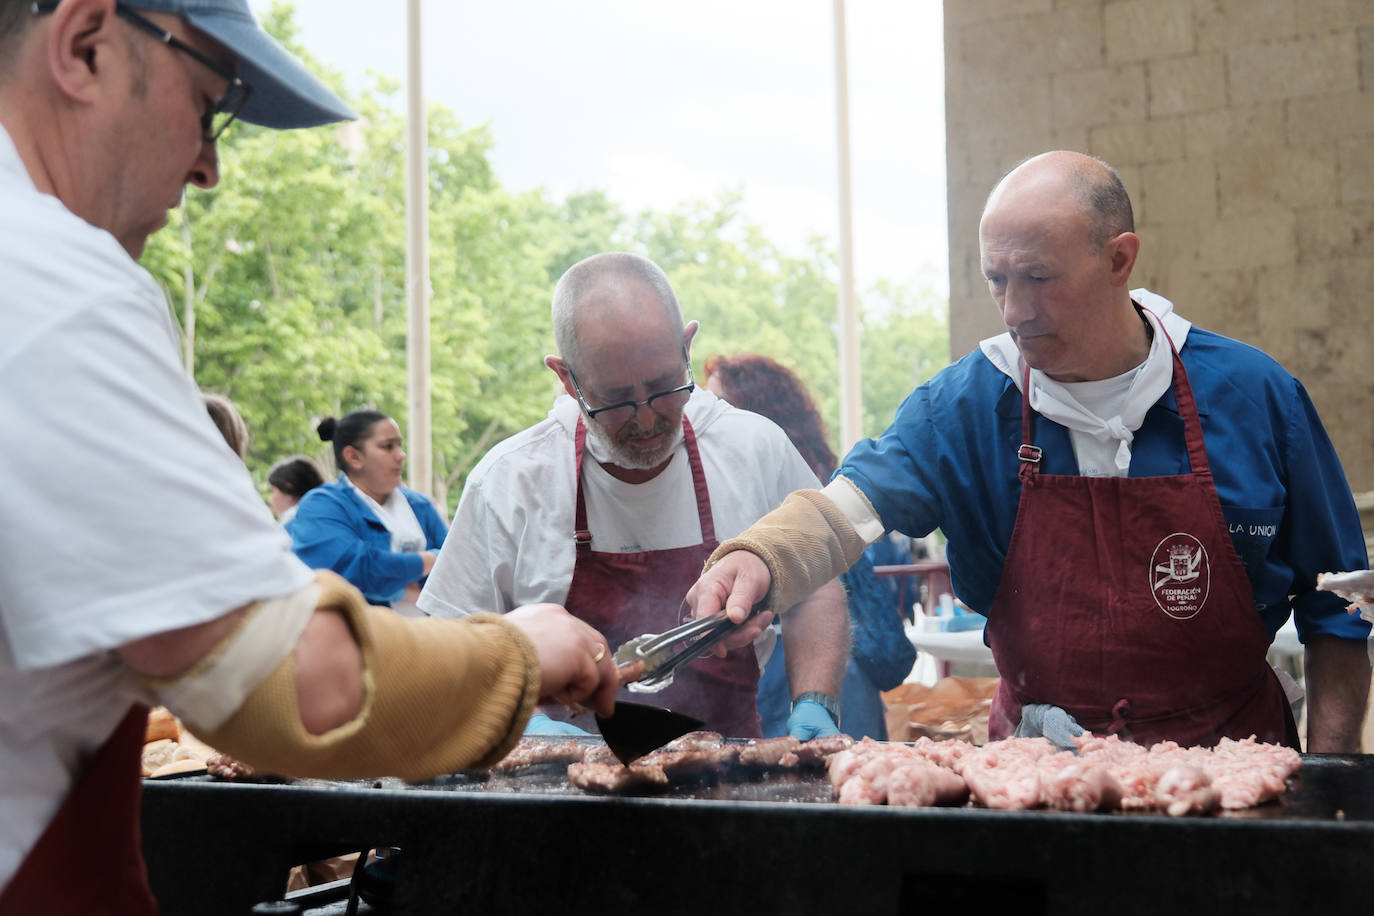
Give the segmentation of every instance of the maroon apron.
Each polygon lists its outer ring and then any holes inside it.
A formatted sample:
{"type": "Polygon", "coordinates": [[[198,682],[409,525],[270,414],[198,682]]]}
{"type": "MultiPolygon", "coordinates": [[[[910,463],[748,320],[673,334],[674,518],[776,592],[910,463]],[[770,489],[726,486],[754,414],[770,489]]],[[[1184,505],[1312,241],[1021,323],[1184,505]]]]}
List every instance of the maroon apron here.
{"type": "Polygon", "coordinates": [[[1184,366],[1171,342],[1173,388],[1184,427],[1190,473],[1146,478],[1089,477],[1039,474],[1029,397],[1029,368],[1022,389],[1021,498],[1004,568],[988,617],[987,634],[1001,678],[990,713],[989,738],[1007,738],[1019,724],[1023,704],[1048,703],[1062,707],[1092,734],[1116,734],[1144,745],[1168,739],[1183,745],[1213,746],[1224,736],[1298,745],[1296,727],[1281,685],[1265,658],[1270,638],[1255,608],[1252,588],[1232,543],[1208,463],[1200,421],[1184,366]]]}
{"type": "MultiPolygon", "coordinates": [[[[574,438],[577,482],[574,538],[577,552],[573,575],[565,604],[567,610],[601,632],[613,649],[630,639],[646,633],[659,633],[686,621],[684,595],[697,580],[705,562],[717,545],[709,494],[692,426],[684,415],[682,423],[703,540],[696,546],[628,553],[593,551],[581,475],[586,429],[580,417],[574,438]]],[[[756,701],[759,673],[753,645],[731,650],[723,660],[709,654],[678,670],[672,684],[657,693],[634,694],[622,689],[618,698],[664,706],[702,719],[707,728],[732,737],[760,737],[761,727],[756,701]]],[[[593,732],[597,727],[590,713],[569,718],[553,711],[549,713],[593,732]]]]}
{"type": "Polygon", "coordinates": [[[157,909],[148,882],[140,841],[141,762],[148,708],[140,704],[131,708],[114,732],[90,759],[58,811],[0,896],[0,914],[109,914],[113,916],[155,916],[157,909]]]}

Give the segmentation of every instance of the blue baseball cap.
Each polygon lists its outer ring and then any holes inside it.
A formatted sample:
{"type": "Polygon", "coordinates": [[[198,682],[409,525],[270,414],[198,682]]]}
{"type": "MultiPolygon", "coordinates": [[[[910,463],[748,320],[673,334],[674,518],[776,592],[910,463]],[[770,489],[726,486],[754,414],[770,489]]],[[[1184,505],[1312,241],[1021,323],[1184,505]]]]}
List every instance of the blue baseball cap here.
{"type": "Polygon", "coordinates": [[[271,128],[302,128],[358,118],[355,112],[279,43],[259,26],[246,0],[132,0],[128,6],[141,10],[163,12],[177,15],[233,53],[237,61],[236,74],[251,90],[238,117],[244,121],[271,128]]]}

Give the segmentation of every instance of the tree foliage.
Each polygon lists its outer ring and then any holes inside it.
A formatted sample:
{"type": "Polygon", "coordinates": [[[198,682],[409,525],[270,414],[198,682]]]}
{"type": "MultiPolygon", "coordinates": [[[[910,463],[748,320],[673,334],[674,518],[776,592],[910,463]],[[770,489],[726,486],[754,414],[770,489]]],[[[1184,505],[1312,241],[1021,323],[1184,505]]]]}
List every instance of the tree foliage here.
{"type": "MultiPolygon", "coordinates": [[[[220,141],[222,184],[214,190],[191,193],[168,227],[153,238],[142,261],[164,286],[183,327],[194,327],[194,371],[201,388],[227,394],[239,406],[251,431],[249,466],[261,480],[274,460],[297,451],[328,459],[312,428],[317,419],[369,405],[390,414],[405,428],[407,419],[404,117],[397,115],[399,84],[376,76],[370,86],[349,100],[362,119],[343,127],[279,132],[237,123],[220,141]]],[[[660,263],[676,287],[686,317],[702,322],[692,353],[697,370],[709,353],[763,352],[791,365],[811,386],[834,437],[838,429],[836,262],[824,239],[814,238],[802,254],[782,252],[742,215],[741,193],[728,189],[712,201],[688,201],[664,212],[627,213],[602,190],[553,199],[543,192],[512,193],[502,187],[487,157],[493,141],[486,127],[465,127],[443,106],[428,110],[432,405],[434,488],[452,509],[466,473],[490,446],[544,416],[559,388],[541,358],[554,349],[548,311],[553,284],[567,267],[589,254],[608,249],[635,250],[660,263]]],[[[864,433],[872,436],[886,427],[899,400],[945,362],[948,336],[944,301],[929,291],[879,285],[863,296],[864,433]]],[[[326,73],[296,41],[290,6],[276,5],[263,24],[318,73],[326,73]]]]}

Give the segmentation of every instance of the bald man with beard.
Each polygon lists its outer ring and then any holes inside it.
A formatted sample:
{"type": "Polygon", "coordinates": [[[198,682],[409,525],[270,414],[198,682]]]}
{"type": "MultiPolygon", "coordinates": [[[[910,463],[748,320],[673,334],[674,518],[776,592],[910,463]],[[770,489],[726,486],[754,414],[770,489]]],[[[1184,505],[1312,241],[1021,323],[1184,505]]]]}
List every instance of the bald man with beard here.
{"type": "MultiPolygon", "coordinates": [[[[740,533],[798,487],[817,487],[817,479],[781,429],[761,416],[734,408],[694,384],[689,355],[698,322],[684,322],[676,295],[661,268],[639,255],[608,251],[570,267],[554,289],[552,313],[558,355],[544,358],[564,389],[545,420],[494,447],[476,466],[465,484],[452,529],[417,604],[434,616],[458,616],[475,611],[504,612],[532,600],[557,602],[601,632],[613,648],[640,634],[662,632],[685,620],[684,596],[719,540],[740,533]]],[[[838,695],[848,655],[848,615],[842,586],[830,576],[785,606],[778,605],[792,705],[787,731],[803,740],[838,731],[838,695]]],[[[761,724],[755,700],[760,669],[772,647],[771,612],[754,618],[746,635],[725,641],[720,655],[700,659],[676,672],[674,681],[651,701],[699,717],[711,729],[733,737],[758,737],[761,724]]],[[[526,731],[595,729],[590,717],[548,708],[526,731]]]]}
{"type": "Polygon", "coordinates": [[[1306,649],[1309,752],[1355,752],[1369,687],[1368,623],[1347,613],[1344,599],[1315,589],[1318,573],[1368,566],[1359,519],[1342,469],[1303,385],[1258,349],[1190,325],[1164,297],[1128,285],[1140,248],[1128,195],[1111,166],[1080,153],[1057,151],[1033,157],[1009,172],[990,193],[980,224],[981,265],[1006,329],[914,391],[883,435],[857,444],[825,490],[792,494],[782,507],[719,549],[689,597],[697,616],[728,608],[733,620],[766,596],[781,604],[841,571],[888,529],[919,538],[938,527],[946,534],[953,586],[964,603],[987,617],[985,633],[1002,677],[989,722],[990,738],[1043,734],[1064,747],[1085,730],[1150,743],[1166,739],[1193,746],[1249,737],[1299,746],[1286,689],[1266,661],[1266,649],[1291,612],[1306,649]]]}

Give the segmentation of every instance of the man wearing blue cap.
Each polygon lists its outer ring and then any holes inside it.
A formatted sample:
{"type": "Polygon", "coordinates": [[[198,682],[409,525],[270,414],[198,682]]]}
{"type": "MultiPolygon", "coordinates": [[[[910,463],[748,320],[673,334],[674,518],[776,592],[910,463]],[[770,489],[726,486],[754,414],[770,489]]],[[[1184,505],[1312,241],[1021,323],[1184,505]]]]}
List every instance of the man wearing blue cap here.
{"type": "Polygon", "coordinates": [[[554,605],[528,606],[506,616],[414,621],[366,605],[358,591],[330,574],[315,575],[295,559],[241,464],[221,439],[178,359],[177,334],[158,284],[134,262],[189,183],[208,189],[219,181],[216,139],[235,118],[275,128],[317,126],[355,115],[257,26],[245,0],[61,0],[55,3],[0,0],[0,423],[7,445],[0,465],[0,829],[0,913],[155,913],[138,844],[139,770],[148,704],[165,704],[209,744],[267,771],[334,778],[392,775],[415,780],[498,759],[517,741],[536,701],[583,702],[609,715],[618,678],[600,634],[554,605]]]}

